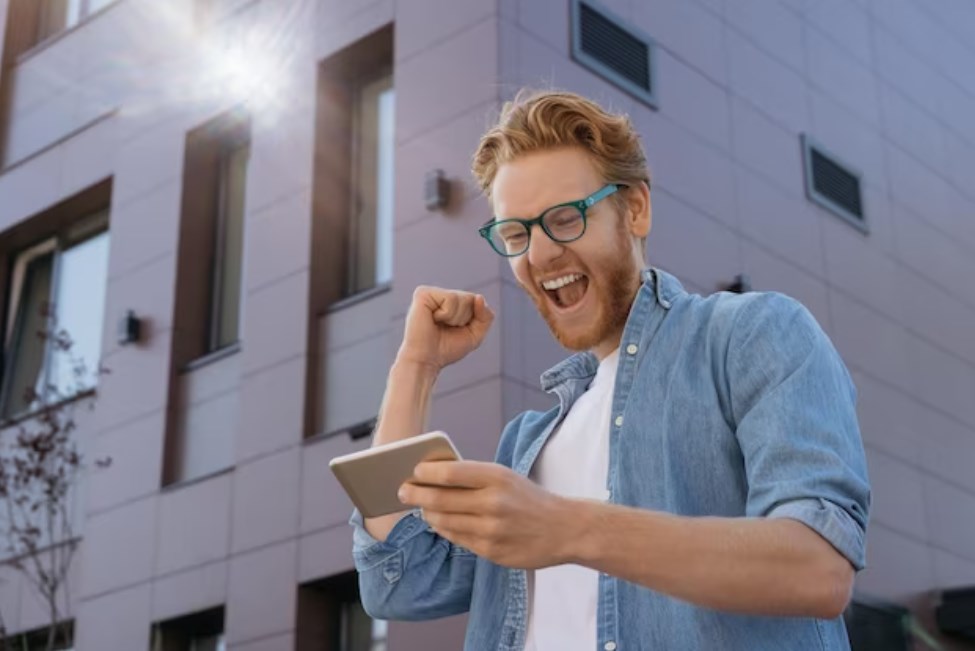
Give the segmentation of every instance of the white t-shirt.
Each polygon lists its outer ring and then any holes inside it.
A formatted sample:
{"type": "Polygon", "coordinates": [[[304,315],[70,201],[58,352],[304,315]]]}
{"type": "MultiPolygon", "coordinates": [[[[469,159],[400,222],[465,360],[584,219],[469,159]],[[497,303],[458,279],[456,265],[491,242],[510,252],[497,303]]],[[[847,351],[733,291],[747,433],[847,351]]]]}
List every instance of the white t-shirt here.
{"type": "MultiPolygon", "coordinates": [[[[609,496],[607,482],[611,409],[619,353],[618,349],[600,362],[596,375],[587,390],[573,405],[557,431],[553,432],[532,469],[531,478],[547,490],[566,497],[606,500],[609,496]]],[[[596,647],[596,630],[598,595],[598,572],[578,565],[562,565],[529,572],[529,613],[525,650],[530,651],[548,651],[554,649],[561,651],[590,651],[596,647]]]]}

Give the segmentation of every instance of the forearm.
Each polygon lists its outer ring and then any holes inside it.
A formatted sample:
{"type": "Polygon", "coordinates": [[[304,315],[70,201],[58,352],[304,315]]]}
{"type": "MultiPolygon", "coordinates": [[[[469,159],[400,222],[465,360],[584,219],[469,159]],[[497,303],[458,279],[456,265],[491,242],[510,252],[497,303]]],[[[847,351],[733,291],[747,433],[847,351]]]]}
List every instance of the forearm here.
{"type": "MultiPolygon", "coordinates": [[[[388,375],[386,391],[379,414],[377,426],[373,434],[372,447],[419,435],[424,431],[437,374],[433,367],[397,361],[393,364],[388,375]]],[[[402,512],[374,518],[369,518],[364,521],[365,529],[377,540],[384,541],[395,524],[403,516],[402,512]]]]}
{"type": "Polygon", "coordinates": [[[849,599],[853,575],[852,566],[828,542],[801,522],[788,519],[685,517],[595,502],[573,502],[574,517],[570,519],[568,540],[576,541],[567,553],[571,561],[696,604],[720,610],[751,614],[832,618],[838,616],[849,599]]]}

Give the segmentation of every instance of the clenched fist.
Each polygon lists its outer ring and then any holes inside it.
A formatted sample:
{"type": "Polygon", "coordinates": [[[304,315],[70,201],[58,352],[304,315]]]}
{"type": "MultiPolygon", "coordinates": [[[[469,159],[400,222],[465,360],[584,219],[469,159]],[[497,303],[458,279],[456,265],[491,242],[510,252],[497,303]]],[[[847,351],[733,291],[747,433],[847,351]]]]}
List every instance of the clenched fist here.
{"type": "Polygon", "coordinates": [[[407,315],[404,338],[397,356],[397,360],[421,364],[437,371],[461,359],[478,347],[484,339],[494,319],[494,315],[481,294],[424,286],[415,289],[411,306],[407,315]]]}

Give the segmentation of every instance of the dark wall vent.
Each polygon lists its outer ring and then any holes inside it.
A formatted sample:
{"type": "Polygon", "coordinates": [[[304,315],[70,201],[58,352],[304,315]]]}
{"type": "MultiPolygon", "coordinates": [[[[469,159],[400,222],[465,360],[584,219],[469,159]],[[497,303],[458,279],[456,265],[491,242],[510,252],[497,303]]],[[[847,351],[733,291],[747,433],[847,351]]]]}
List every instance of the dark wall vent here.
{"type": "Polygon", "coordinates": [[[652,39],[591,0],[572,0],[572,55],[573,59],[656,109],[656,96],[654,66],[654,44],[652,39]]]}
{"type": "Polygon", "coordinates": [[[804,133],[801,138],[805,168],[806,193],[810,200],[839,216],[861,230],[867,232],[860,173],[841,162],[804,133]]]}

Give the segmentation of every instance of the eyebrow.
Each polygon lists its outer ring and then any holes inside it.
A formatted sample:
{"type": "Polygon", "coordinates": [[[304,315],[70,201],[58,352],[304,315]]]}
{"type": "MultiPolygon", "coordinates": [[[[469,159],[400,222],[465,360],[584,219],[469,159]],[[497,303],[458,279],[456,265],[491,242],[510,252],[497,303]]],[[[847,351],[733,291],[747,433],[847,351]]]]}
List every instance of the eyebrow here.
{"type": "Polygon", "coordinates": [[[526,221],[535,219],[549,210],[556,207],[574,204],[585,200],[585,195],[584,197],[573,199],[552,204],[548,206],[541,211],[529,217],[501,217],[496,214],[483,225],[485,225],[500,221],[515,220],[526,221]]]}

